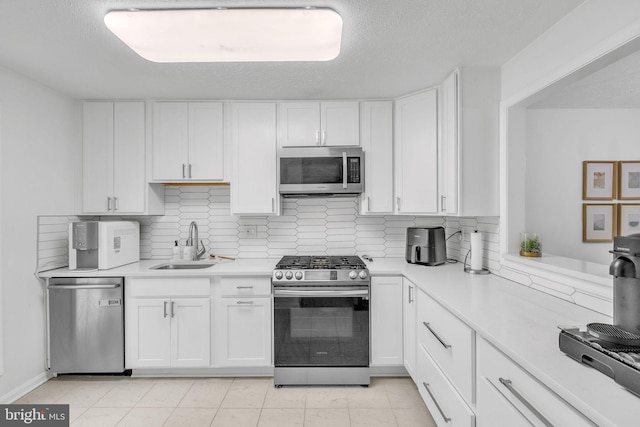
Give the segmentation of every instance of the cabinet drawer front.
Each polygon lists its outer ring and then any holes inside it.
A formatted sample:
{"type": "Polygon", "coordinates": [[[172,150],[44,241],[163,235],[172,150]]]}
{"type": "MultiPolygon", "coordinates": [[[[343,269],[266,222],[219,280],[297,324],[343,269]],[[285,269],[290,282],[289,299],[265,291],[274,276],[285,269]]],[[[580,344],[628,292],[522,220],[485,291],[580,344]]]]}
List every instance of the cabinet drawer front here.
{"type": "MultiPolygon", "coordinates": [[[[477,407],[479,420],[489,420],[496,415],[492,414],[496,409],[492,403],[496,401],[497,397],[487,393],[493,391],[498,394],[502,403],[516,409],[534,425],[545,425],[545,420],[552,425],[561,426],[595,426],[589,420],[553,392],[543,385],[485,340],[478,339],[478,402],[477,407]]],[[[479,421],[479,425],[487,426],[491,424],[479,421]]]]}
{"type": "Polygon", "coordinates": [[[128,296],[137,297],[160,297],[164,298],[168,297],[181,296],[191,297],[192,296],[209,296],[211,291],[210,284],[210,279],[205,277],[197,278],[177,278],[137,278],[127,279],[125,283],[125,291],[128,296]]]}
{"type": "Polygon", "coordinates": [[[264,277],[255,277],[247,276],[245,277],[222,277],[220,285],[220,295],[225,296],[246,296],[267,295],[271,295],[271,279],[264,277]]]}
{"type": "Polygon", "coordinates": [[[417,300],[417,342],[426,349],[438,365],[468,402],[473,402],[473,379],[475,374],[474,367],[474,348],[475,332],[460,320],[422,291],[418,291],[417,300]]]}
{"type": "Polygon", "coordinates": [[[417,353],[417,363],[418,377],[417,385],[421,395],[438,426],[463,426],[474,427],[475,415],[466,403],[462,397],[445,377],[434,361],[427,353],[423,346],[419,346],[417,353]]]}

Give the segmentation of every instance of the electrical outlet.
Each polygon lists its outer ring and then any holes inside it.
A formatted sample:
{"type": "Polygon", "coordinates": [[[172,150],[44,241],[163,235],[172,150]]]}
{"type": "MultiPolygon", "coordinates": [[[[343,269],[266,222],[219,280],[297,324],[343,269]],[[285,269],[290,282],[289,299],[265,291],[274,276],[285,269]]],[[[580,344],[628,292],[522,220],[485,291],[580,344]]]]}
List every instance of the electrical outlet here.
{"type": "Polygon", "coordinates": [[[253,225],[247,225],[243,226],[238,226],[239,234],[240,238],[257,238],[257,226],[253,225]]]}

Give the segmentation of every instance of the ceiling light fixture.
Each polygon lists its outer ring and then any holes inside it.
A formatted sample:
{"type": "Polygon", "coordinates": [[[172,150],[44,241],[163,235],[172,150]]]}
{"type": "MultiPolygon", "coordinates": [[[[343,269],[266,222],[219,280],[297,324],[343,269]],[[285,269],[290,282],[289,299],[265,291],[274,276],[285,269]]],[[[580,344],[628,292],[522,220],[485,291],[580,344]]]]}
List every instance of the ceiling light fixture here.
{"type": "Polygon", "coordinates": [[[198,62],[328,61],[336,58],[340,52],[342,28],[342,17],[332,9],[314,8],[295,9],[291,8],[237,9],[217,9],[152,10],[121,10],[108,12],[104,19],[106,26],[119,38],[140,56],[150,61],[167,63],[198,62]]]}

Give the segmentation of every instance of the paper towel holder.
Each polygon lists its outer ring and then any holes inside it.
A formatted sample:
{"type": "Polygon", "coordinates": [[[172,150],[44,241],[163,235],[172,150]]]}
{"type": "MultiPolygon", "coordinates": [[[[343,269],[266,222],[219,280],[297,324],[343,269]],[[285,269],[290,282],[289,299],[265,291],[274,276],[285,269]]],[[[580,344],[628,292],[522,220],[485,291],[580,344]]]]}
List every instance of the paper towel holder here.
{"type": "MultiPolygon", "coordinates": [[[[470,265],[468,267],[467,264],[467,259],[471,253],[473,248],[470,248],[470,249],[465,257],[464,262],[464,272],[471,274],[485,275],[490,273],[490,271],[484,267],[480,269],[472,269],[470,265]]],[[[477,232],[477,230],[474,231],[477,232]]]]}

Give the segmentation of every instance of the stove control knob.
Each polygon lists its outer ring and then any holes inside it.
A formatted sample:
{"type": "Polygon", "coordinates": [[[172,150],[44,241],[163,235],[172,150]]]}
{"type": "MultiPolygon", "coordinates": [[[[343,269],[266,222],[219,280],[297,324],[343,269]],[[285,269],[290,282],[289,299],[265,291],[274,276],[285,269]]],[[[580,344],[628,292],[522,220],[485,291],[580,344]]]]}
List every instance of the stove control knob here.
{"type": "Polygon", "coordinates": [[[291,278],[292,280],[293,275],[294,274],[290,271],[287,271],[285,274],[286,279],[290,280],[291,278]]]}
{"type": "Polygon", "coordinates": [[[275,272],[275,278],[278,280],[282,279],[283,275],[282,271],[279,271],[279,270],[275,272]]]}
{"type": "Polygon", "coordinates": [[[360,271],[359,276],[362,279],[366,279],[368,275],[367,276],[367,272],[363,270],[364,271],[360,271]]]}
{"type": "Polygon", "coordinates": [[[353,271],[350,271],[349,275],[350,279],[356,279],[358,276],[356,271],[352,270],[353,271]]]}
{"type": "Polygon", "coordinates": [[[300,271],[299,271],[295,273],[295,277],[297,280],[301,280],[303,277],[303,273],[300,271]]]}

